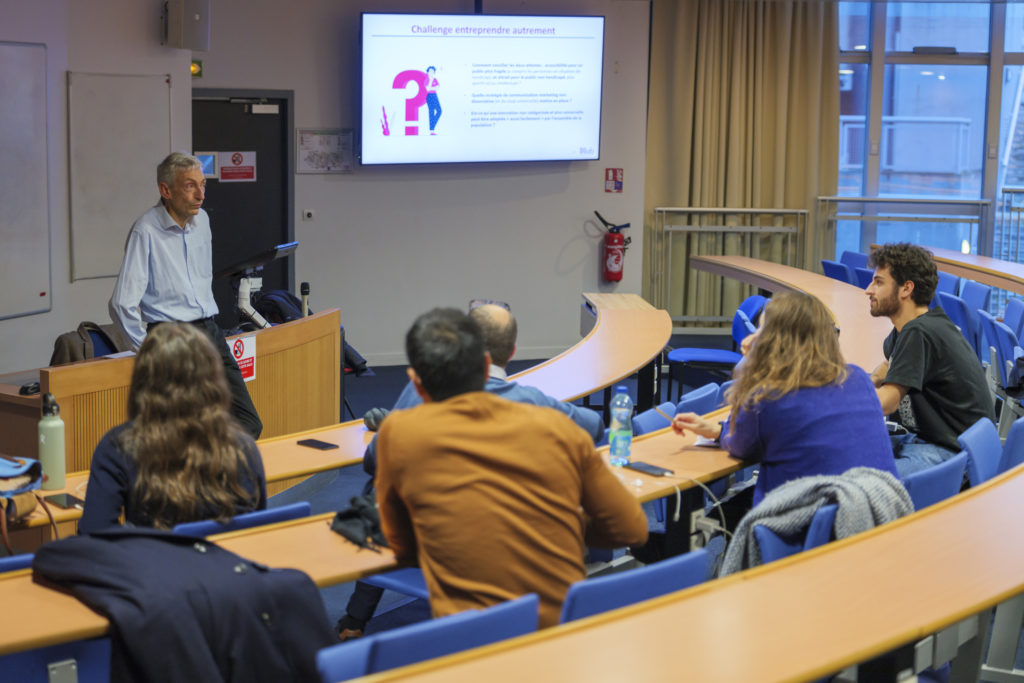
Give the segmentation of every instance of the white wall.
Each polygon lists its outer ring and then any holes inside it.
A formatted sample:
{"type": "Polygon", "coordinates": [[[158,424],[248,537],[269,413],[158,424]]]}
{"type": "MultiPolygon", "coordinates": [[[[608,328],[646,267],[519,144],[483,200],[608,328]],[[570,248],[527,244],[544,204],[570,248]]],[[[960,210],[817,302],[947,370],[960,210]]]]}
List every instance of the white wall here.
{"type": "MultiPolygon", "coordinates": [[[[349,341],[373,363],[403,363],[403,334],[415,315],[435,305],[463,306],[473,296],[509,300],[520,321],[519,358],[545,358],[577,342],[580,293],[588,291],[640,292],[648,38],[648,0],[490,1],[483,4],[487,13],[601,14],[607,17],[601,160],[592,162],[364,168],[351,175],[297,175],[295,184],[296,238],[302,243],[295,257],[297,279],[311,282],[314,308],[340,307],[349,341]],[[600,235],[591,214],[594,208],[613,221],[635,225],[623,282],[612,287],[599,281],[598,260],[600,235]],[[625,168],[625,192],[620,195],[603,193],[604,167],[625,168]],[[302,222],[297,214],[303,207],[316,210],[315,222],[302,222]]],[[[54,337],[87,319],[104,322],[112,278],[69,283],[65,71],[108,73],[173,73],[172,136],[175,148],[189,148],[190,112],[186,84],[190,53],[158,45],[160,0],[108,0],[102,3],[67,0],[0,0],[0,39],[48,44],[50,199],[54,309],[49,313],[0,322],[0,373],[47,364],[54,337]]],[[[204,77],[196,87],[294,90],[297,127],[347,127],[356,125],[359,11],[424,11],[423,2],[363,3],[311,0],[289,3],[287,13],[276,0],[212,0],[211,51],[194,55],[204,61],[204,77]]],[[[429,11],[472,12],[472,1],[436,0],[429,11]]],[[[142,212],[151,197],[122,197],[111,187],[109,201],[134,202],[142,212]]]]}

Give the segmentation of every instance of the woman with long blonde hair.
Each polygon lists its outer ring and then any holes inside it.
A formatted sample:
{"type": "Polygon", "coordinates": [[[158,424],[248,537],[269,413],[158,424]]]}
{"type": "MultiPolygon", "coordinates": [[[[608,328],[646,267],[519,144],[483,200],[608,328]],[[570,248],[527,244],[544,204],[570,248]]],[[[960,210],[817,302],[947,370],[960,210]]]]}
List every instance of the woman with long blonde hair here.
{"type": "Polygon", "coordinates": [[[266,485],[261,459],[255,444],[230,415],[230,396],[220,358],[206,335],[189,323],[164,323],[151,328],[137,355],[129,389],[127,422],[109,431],[97,446],[92,458],[85,507],[78,529],[84,534],[117,524],[123,508],[126,524],[168,529],[181,522],[213,518],[226,520],[238,513],[266,508],[266,485]]]}
{"type": "Polygon", "coordinates": [[[730,409],[728,419],[718,424],[690,412],[676,415],[672,427],[680,434],[690,431],[707,438],[719,439],[722,447],[735,457],[762,462],[752,501],[756,505],[767,492],[792,479],[817,474],[838,475],[853,467],[870,467],[896,473],[892,450],[878,396],[867,372],[844,361],[838,342],[838,332],[830,312],[817,298],[803,293],[787,292],[776,294],[768,303],[757,335],[745,345],[746,355],[734,372],[734,382],[725,396],[730,409]]]}

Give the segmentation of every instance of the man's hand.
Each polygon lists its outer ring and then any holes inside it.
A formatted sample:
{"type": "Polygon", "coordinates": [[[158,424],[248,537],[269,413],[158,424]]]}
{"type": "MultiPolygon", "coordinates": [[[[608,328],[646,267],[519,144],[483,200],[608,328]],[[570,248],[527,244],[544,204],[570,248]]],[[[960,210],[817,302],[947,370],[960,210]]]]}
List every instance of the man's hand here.
{"type": "Polygon", "coordinates": [[[715,439],[719,438],[721,431],[721,424],[717,422],[711,422],[692,412],[678,414],[673,418],[672,427],[677,434],[682,435],[689,431],[706,438],[715,439]]]}
{"type": "Polygon", "coordinates": [[[881,387],[888,372],[888,368],[889,366],[888,361],[884,361],[876,367],[871,374],[871,379],[875,387],[881,387]]]}

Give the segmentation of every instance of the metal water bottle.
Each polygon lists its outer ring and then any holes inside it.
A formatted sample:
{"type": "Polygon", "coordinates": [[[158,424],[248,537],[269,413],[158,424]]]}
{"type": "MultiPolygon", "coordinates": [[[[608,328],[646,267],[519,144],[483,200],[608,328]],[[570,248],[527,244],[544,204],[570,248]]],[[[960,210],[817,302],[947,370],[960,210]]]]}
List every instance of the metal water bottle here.
{"type": "Polygon", "coordinates": [[[65,434],[64,423],[60,416],[60,409],[52,393],[47,392],[42,399],[42,417],[38,424],[39,443],[38,448],[38,458],[43,468],[43,479],[40,487],[45,490],[53,490],[65,488],[66,461],[65,456],[65,434]]]}

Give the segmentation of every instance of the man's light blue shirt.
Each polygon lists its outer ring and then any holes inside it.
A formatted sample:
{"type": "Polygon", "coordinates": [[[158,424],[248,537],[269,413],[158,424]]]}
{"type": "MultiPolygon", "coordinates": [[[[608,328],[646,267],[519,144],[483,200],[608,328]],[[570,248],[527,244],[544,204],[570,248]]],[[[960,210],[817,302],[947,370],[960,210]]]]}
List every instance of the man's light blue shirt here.
{"type": "Polygon", "coordinates": [[[186,223],[184,230],[173,220],[161,202],[144,213],[134,224],[128,238],[120,271],[108,308],[112,319],[121,327],[137,349],[145,338],[147,323],[177,321],[188,322],[214,316],[219,312],[212,293],[212,235],[207,213],[202,209],[186,223]]]}

